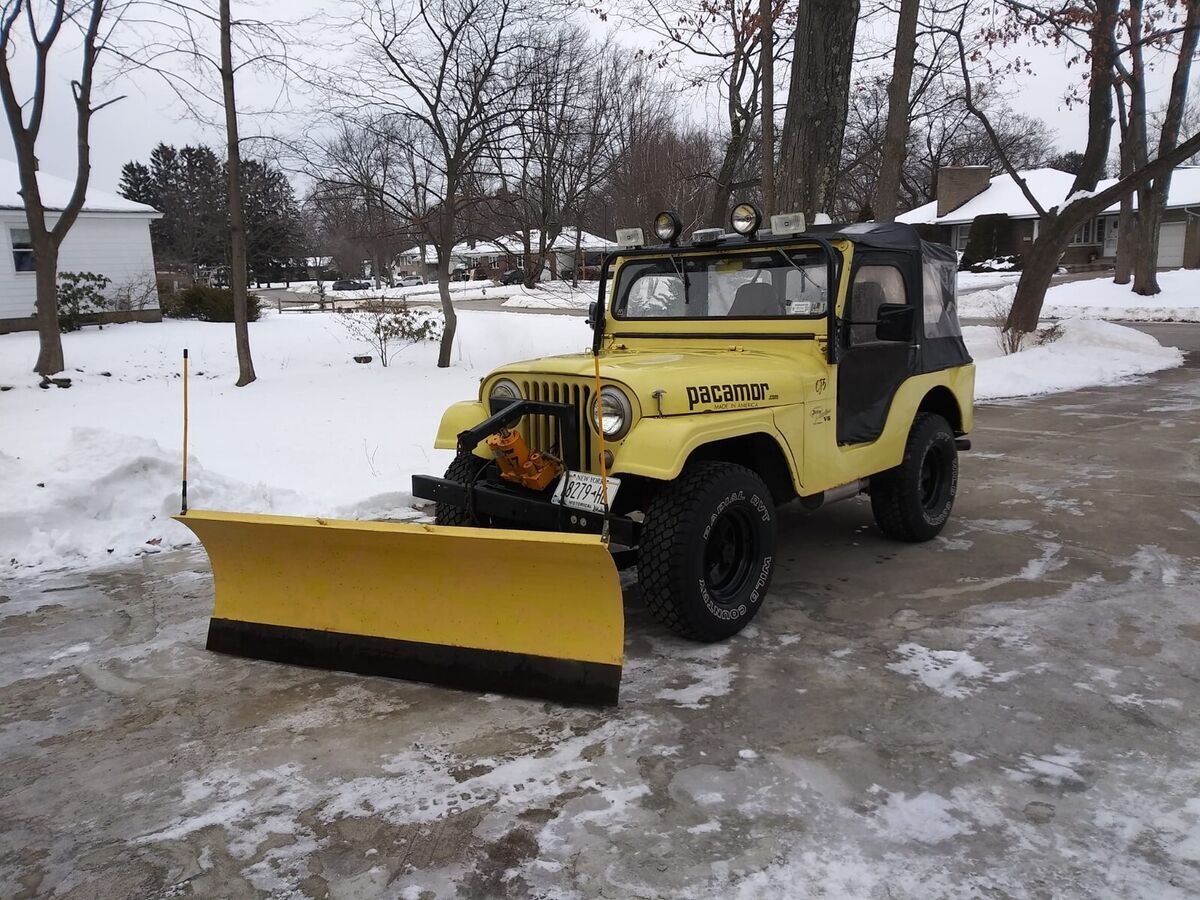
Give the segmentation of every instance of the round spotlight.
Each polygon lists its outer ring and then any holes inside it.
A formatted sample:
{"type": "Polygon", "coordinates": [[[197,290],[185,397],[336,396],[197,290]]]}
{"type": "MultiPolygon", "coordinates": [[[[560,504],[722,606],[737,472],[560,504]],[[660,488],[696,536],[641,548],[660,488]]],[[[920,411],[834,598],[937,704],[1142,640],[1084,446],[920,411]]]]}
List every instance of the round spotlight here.
{"type": "Polygon", "coordinates": [[[730,220],[732,229],[740,235],[751,236],[758,230],[761,223],[761,212],[751,203],[739,203],[732,211],[730,220]]]}
{"type": "Polygon", "coordinates": [[[670,210],[658,213],[654,220],[653,229],[658,238],[666,243],[675,243],[682,229],[682,223],[677,213],[670,210]]]}

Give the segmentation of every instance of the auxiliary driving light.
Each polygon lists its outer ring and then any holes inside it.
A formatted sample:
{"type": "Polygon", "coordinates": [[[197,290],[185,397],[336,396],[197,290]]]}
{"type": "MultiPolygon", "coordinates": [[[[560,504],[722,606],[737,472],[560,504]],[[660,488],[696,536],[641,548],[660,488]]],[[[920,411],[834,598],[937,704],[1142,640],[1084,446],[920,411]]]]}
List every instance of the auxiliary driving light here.
{"type": "Polygon", "coordinates": [[[654,220],[653,229],[658,238],[665,243],[675,243],[682,230],[682,224],[680,218],[674,210],[667,210],[659,213],[654,220]]]}
{"type": "Polygon", "coordinates": [[[751,237],[757,232],[761,223],[761,212],[751,203],[746,202],[736,205],[732,212],[730,221],[732,229],[738,234],[751,237]]]}

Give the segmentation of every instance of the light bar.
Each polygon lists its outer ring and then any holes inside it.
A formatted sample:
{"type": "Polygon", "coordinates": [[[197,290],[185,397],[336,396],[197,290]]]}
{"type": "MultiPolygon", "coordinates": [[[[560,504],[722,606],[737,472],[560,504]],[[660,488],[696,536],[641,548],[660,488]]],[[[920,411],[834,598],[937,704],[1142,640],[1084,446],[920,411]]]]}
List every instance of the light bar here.
{"type": "Polygon", "coordinates": [[[709,228],[694,231],[692,235],[692,242],[696,244],[705,244],[716,243],[723,239],[725,235],[724,228],[709,228]]]}

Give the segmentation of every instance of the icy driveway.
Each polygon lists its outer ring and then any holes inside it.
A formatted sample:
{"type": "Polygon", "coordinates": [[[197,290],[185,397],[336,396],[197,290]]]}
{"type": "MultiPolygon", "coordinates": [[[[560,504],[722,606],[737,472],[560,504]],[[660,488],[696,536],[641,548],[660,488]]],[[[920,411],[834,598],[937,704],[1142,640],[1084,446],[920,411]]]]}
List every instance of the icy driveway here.
{"type": "Polygon", "coordinates": [[[954,520],[942,540],[920,547],[887,543],[875,533],[865,504],[847,503],[816,516],[787,514],[775,590],[756,626],[729,645],[707,648],[685,644],[651,625],[629,588],[628,662],[621,709],[605,714],[217,657],[201,650],[211,587],[201,553],[164,554],[105,574],[0,583],[0,896],[403,897],[1195,897],[1200,891],[1200,713],[1195,702],[1200,629],[1200,369],[1185,367],[1132,387],[1099,389],[981,410],[954,520]]]}

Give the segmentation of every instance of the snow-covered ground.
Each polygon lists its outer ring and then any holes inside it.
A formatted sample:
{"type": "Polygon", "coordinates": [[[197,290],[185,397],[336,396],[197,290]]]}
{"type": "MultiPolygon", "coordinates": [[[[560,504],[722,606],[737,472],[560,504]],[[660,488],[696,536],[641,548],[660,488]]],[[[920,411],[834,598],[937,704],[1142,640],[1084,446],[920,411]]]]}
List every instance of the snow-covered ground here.
{"type": "MultiPolygon", "coordinates": [[[[430,447],[441,413],[450,402],[476,397],[480,377],[506,361],[586,349],[591,334],[580,317],[463,311],[451,369],[436,369],[434,345],[408,347],[387,368],[353,363],[352,356],[364,350],[348,336],[335,315],[266,315],[251,328],[258,381],[249,389],[234,388],[236,365],[231,325],[178,321],[89,329],[63,336],[72,387],[39,389],[28,369],[37,352],[34,333],[0,335],[0,388],[0,452],[0,560],[25,568],[97,563],[190,541],[191,534],[168,518],[179,506],[182,391],[179,374],[183,347],[191,349],[189,497],[194,507],[360,518],[413,517],[408,481],[414,472],[442,472],[451,454],[430,447]]],[[[1108,383],[1180,364],[1181,354],[1132,329],[1100,322],[1070,321],[1059,342],[1002,358],[994,328],[970,327],[965,335],[978,364],[977,399],[1023,396],[1108,383]]]]}
{"type": "MultiPolygon", "coordinates": [[[[1200,270],[1178,269],[1157,274],[1162,293],[1149,297],[1134,294],[1128,285],[1116,285],[1109,276],[1055,285],[1048,291],[1042,313],[1044,318],[1062,319],[1074,317],[1136,321],[1177,321],[1200,322],[1200,270]]],[[[1019,276],[959,273],[959,313],[966,318],[990,318],[999,310],[1006,311],[1011,305],[1019,276]]]]}

